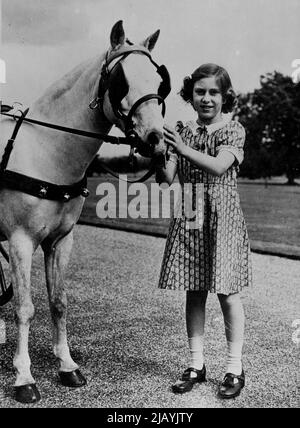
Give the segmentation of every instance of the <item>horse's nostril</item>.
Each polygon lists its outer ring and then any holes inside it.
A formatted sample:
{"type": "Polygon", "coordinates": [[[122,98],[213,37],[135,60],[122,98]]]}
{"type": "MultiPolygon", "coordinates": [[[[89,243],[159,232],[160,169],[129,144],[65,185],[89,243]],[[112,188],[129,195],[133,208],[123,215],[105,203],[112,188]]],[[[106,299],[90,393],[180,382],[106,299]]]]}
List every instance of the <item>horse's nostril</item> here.
{"type": "Polygon", "coordinates": [[[162,133],[152,131],[148,136],[148,142],[151,143],[149,144],[153,146],[158,145],[163,136],[162,133]]]}

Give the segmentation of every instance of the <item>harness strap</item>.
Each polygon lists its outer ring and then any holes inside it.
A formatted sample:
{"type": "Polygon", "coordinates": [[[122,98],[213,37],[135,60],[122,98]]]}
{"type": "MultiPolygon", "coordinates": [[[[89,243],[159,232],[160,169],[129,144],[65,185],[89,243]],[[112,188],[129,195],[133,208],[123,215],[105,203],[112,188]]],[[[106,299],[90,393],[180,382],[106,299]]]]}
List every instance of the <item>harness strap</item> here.
{"type": "MultiPolygon", "coordinates": [[[[12,171],[5,171],[13,148],[14,142],[23,121],[54,129],[61,131],[83,136],[102,139],[113,144],[125,144],[133,146],[134,140],[122,137],[117,137],[96,133],[74,129],[32,119],[26,118],[29,108],[22,112],[21,110],[21,116],[17,117],[4,111],[9,111],[9,109],[1,111],[1,115],[7,116],[18,120],[13,132],[12,137],[9,139],[3,155],[2,161],[0,165],[0,180],[1,178],[0,188],[2,183],[5,183],[12,188],[23,191],[38,197],[44,197],[47,199],[58,199],[53,197],[45,197],[43,189],[52,189],[50,195],[60,194],[60,199],[65,200],[62,194],[74,194],[70,186],[63,186],[68,188],[63,192],[62,189],[54,188],[55,184],[40,181],[39,186],[37,182],[40,180],[33,179],[38,185],[32,187],[32,182],[26,180],[26,190],[20,188],[18,184],[18,180],[26,178],[29,179],[29,177],[18,174],[12,171]]],[[[100,162],[102,169],[116,178],[129,183],[134,183],[146,181],[149,178],[154,174],[155,170],[154,164],[152,164],[148,172],[143,176],[137,180],[123,180],[112,170],[102,162],[100,162]]],[[[76,197],[82,194],[82,196],[86,197],[86,184],[83,186],[85,190],[84,194],[76,192],[76,197]]],[[[156,94],[154,98],[159,98],[156,94]]]]}
{"type": "Polygon", "coordinates": [[[139,45],[129,45],[127,46],[125,45],[115,52],[111,52],[110,55],[107,55],[106,60],[105,66],[108,67],[112,61],[113,61],[117,58],[122,56],[127,55],[133,52],[139,52],[144,54],[149,57],[150,60],[152,60],[153,64],[157,65],[152,59],[151,53],[150,52],[146,47],[139,45]]]}
{"type": "Polygon", "coordinates": [[[79,196],[87,197],[89,193],[86,187],[87,185],[87,180],[86,176],[79,182],[72,185],[58,185],[34,178],[9,170],[6,170],[0,174],[0,188],[8,188],[14,190],[23,192],[39,198],[44,199],[67,202],[79,196]]]}
{"type": "Polygon", "coordinates": [[[128,127],[131,123],[133,115],[139,106],[148,101],[153,99],[157,99],[160,105],[161,103],[162,105],[162,115],[164,118],[165,114],[165,104],[164,100],[160,95],[156,94],[149,94],[142,97],[135,102],[131,108],[127,116],[127,125],[128,127]]]}
{"type": "MultiPolygon", "coordinates": [[[[7,144],[1,161],[0,168],[0,174],[2,174],[6,169],[10,156],[11,152],[12,152],[15,140],[19,130],[29,110],[29,108],[27,108],[23,113],[21,110],[21,116],[19,117],[15,127],[12,135],[7,144]]],[[[3,114],[7,114],[5,113],[0,113],[3,114]]]]}
{"type": "MultiPolygon", "coordinates": [[[[1,112],[1,115],[7,116],[16,119],[22,119],[18,129],[21,125],[23,121],[45,127],[68,133],[97,139],[114,144],[125,144],[130,145],[130,141],[129,141],[124,137],[116,137],[112,136],[102,133],[96,133],[88,131],[80,130],[75,129],[54,124],[33,119],[26,118],[23,116],[19,117],[9,113],[1,112]]],[[[28,108],[24,113],[24,114],[28,112],[28,108]]],[[[17,125],[20,122],[18,121],[17,125]]]]}

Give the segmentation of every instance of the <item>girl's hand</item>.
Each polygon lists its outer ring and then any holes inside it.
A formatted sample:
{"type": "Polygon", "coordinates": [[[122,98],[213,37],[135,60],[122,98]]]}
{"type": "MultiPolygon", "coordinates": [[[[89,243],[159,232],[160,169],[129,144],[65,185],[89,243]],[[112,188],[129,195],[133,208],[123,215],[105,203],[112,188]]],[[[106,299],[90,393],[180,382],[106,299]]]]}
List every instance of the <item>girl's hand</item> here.
{"type": "Polygon", "coordinates": [[[182,139],[177,131],[169,125],[165,124],[163,128],[164,132],[164,141],[174,149],[176,150],[174,151],[180,155],[182,155],[186,147],[187,146],[183,143],[182,139]]]}

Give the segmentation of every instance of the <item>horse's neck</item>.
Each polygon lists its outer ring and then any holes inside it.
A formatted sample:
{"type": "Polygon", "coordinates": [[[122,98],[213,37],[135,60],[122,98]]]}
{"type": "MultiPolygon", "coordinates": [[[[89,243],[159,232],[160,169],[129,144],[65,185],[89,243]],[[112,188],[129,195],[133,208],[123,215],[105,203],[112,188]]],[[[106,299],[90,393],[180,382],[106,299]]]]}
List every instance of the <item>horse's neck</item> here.
{"type": "Polygon", "coordinates": [[[103,125],[103,117],[99,124],[97,115],[88,108],[91,99],[97,90],[99,81],[103,57],[91,60],[78,66],[55,83],[32,105],[32,112],[50,120],[54,120],[58,121],[62,124],[71,126],[76,124],[77,127],[82,126],[85,128],[89,127],[89,130],[100,131],[105,131],[102,126],[107,127],[107,124],[103,125]]]}
{"type": "MultiPolygon", "coordinates": [[[[95,132],[108,133],[111,127],[99,109],[93,110],[89,109],[89,104],[92,99],[97,93],[103,57],[99,58],[80,65],[51,86],[32,106],[30,110],[29,117],[49,122],[68,127],[95,132]]],[[[90,139],[61,132],[56,132],[52,130],[48,130],[44,129],[37,132],[42,132],[47,135],[50,141],[47,150],[53,155],[52,162],[60,155],[60,167],[68,176],[67,180],[72,179],[84,173],[87,167],[99,149],[101,144],[99,140],[90,139]]]]}

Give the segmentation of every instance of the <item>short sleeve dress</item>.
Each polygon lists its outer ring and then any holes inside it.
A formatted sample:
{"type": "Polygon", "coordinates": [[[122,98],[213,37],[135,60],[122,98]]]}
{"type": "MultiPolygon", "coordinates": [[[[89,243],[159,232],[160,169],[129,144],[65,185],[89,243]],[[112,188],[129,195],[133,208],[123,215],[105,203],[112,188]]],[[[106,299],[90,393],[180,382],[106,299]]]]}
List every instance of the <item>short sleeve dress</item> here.
{"type": "Polygon", "coordinates": [[[202,186],[202,204],[192,205],[202,209],[202,214],[199,218],[199,227],[190,228],[190,221],[184,213],[175,216],[171,221],[167,238],[159,279],[159,288],[176,290],[207,291],[226,295],[238,292],[252,283],[251,255],[248,235],[237,188],[237,176],[239,165],[243,160],[243,149],[245,138],[245,130],[239,122],[232,120],[222,120],[222,122],[206,126],[193,121],[189,122],[181,129],[180,133],[184,143],[196,150],[215,157],[221,150],[227,150],[234,154],[236,162],[220,177],[208,173],[193,165],[183,157],[179,157],[177,161],[177,170],[182,189],[189,182],[193,189],[193,198],[199,197],[199,192],[194,192],[197,184],[202,186]]]}

